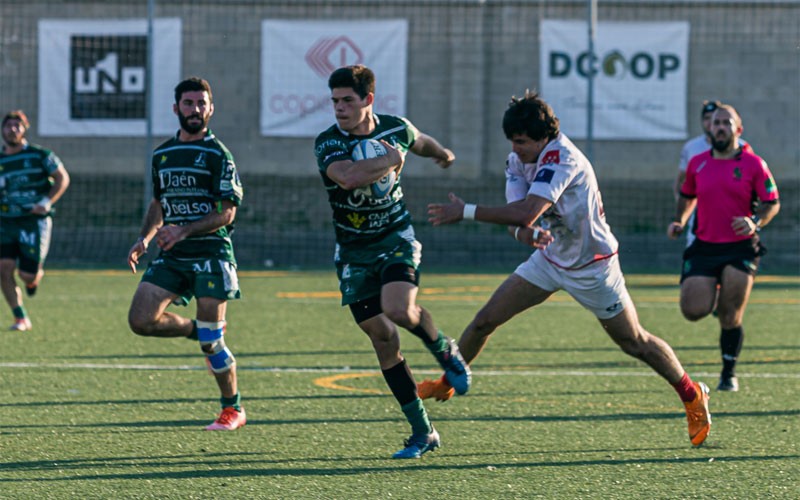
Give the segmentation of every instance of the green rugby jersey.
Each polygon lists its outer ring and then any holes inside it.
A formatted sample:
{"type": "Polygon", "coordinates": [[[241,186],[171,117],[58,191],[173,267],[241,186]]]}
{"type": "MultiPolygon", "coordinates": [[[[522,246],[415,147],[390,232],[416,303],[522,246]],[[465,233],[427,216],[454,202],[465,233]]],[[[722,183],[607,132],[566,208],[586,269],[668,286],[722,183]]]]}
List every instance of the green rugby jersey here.
{"type": "Polygon", "coordinates": [[[328,198],[332,211],[337,243],[345,247],[377,241],[392,232],[408,227],[411,223],[411,217],[405,205],[399,175],[388,195],[381,199],[373,198],[365,187],[346,191],[328,177],[326,173],[328,167],[334,162],[351,158],[352,151],[357,143],[364,139],[384,140],[403,153],[407,152],[414,143],[419,133],[415,127],[406,119],[397,115],[374,115],[377,127],[371,134],[363,136],[352,135],[342,130],[335,124],[320,134],[315,140],[315,153],[320,174],[328,194],[328,198]]]}
{"type": "MultiPolygon", "coordinates": [[[[152,168],[153,197],[161,202],[164,224],[184,225],[204,217],[216,209],[218,201],[229,200],[238,207],[242,202],[243,190],[232,154],[209,130],[204,138],[191,142],[180,142],[177,135],[156,148],[153,153],[152,168]]],[[[235,225],[231,224],[209,234],[191,236],[175,245],[167,254],[178,258],[217,257],[234,262],[232,243],[230,237],[235,225]]]]}
{"type": "Polygon", "coordinates": [[[33,144],[28,144],[17,154],[6,154],[0,151],[0,217],[17,217],[30,215],[30,211],[36,203],[49,193],[52,186],[52,181],[50,177],[54,171],[63,166],[62,162],[52,151],[33,144]]]}

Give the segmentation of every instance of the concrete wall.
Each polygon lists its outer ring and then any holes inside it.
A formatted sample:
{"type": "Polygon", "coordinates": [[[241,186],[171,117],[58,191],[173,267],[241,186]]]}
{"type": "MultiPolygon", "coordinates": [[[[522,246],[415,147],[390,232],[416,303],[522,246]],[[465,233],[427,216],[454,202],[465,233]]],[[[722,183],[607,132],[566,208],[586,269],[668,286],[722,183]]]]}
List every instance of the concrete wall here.
{"type": "MultiPolygon", "coordinates": [[[[183,75],[199,74],[212,81],[217,110],[211,126],[234,153],[242,169],[256,174],[315,175],[311,139],[276,139],[259,135],[259,75],[260,21],[265,18],[314,19],[403,18],[409,19],[408,117],[424,131],[430,132],[456,152],[459,167],[445,173],[423,161],[412,160],[406,170],[407,176],[474,177],[501,169],[508,147],[498,124],[510,96],[538,86],[538,28],[540,19],[586,19],[585,1],[385,1],[381,2],[161,1],[157,3],[156,16],[183,18],[183,75]]],[[[688,100],[674,105],[687,107],[689,135],[699,134],[699,105],[704,98],[717,98],[736,105],[743,117],[746,137],[769,163],[778,179],[800,177],[800,51],[800,2],[664,2],[642,1],[599,2],[600,21],[687,21],[691,22],[688,100]]],[[[37,22],[39,18],[146,18],[146,1],[108,1],[0,0],[0,109],[22,107],[37,121],[37,22]]],[[[30,138],[55,149],[74,172],[126,173],[145,168],[147,145],[143,139],[119,138],[38,138],[33,130],[30,138]]],[[[597,141],[594,146],[596,169],[605,178],[661,179],[673,177],[681,141],[597,141]]],[[[176,82],[157,82],[172,87],[176,82]]]]}

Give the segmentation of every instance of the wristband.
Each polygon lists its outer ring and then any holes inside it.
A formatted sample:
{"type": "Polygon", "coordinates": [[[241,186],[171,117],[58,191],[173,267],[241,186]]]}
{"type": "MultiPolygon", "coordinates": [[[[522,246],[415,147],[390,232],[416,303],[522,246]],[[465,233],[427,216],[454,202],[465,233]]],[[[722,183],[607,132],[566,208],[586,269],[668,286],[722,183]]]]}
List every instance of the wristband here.
{"type": "Polygon", "coordinates": [[[464,205],[463,214],[463,220],[474,220],[477,207],[477,205],[468,203],[464,205]]]}
{"type": "Polygon", "coordinates": [[[52,206],[51,199],[47,196],[43,196],[37,203],[37,205],[42,206],[45,210],[49,212],[52,206]]]}
{"type": "Polygon", "coordinates": [[[519,241],[518,236],[518,234],[521,228],[519,225],[515,230],[514,233],[514,237],[516,241],[519,241]]]}
{"type": "Polygon", "coordinates": [[[754,223],[756,232],[760,231],[761,227],[761,219],[758,215],[754,214],[753,215],[749,217],[753,223],[754,223]]]}
{"type": "Polygon", "coordinates": [[[540,234],[540,230],[537,228],[536,227],[533,231],[533,242],[539,241],[538,240],[538,238],[540,234]]]}

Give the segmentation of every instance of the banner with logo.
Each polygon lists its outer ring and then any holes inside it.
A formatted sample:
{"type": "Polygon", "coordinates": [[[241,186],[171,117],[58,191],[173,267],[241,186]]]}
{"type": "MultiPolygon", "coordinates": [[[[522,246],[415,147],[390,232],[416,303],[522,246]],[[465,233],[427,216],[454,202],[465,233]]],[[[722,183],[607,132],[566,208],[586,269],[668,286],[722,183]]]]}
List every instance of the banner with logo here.
{"type": "Polygon", "coordinates": [[[559,117],[562,130],[572,138],[587,138],[587,76],[594,74],[593,136],[597,139],[633,140],[674,140],[687,138],[686,117],[689,30],[689,22],[599,22],[596,30],[595,58],[588,55],[588,31],[585,21],[541,20],[540,25],[540,92],[559,117]]]}
{"type": "Polygon", "coordinates": [[[154,20],[153,45],[154,60],[152,67],[155,88],[147,90],[147,21],[143,19],[127,20],[40,20],[38,25],[39,33],[39,134],[43,136],[144,136],[146,132],[146,96],[151,96],[154,135],[170,135],[179,127],[171,106],[174,102],[173,89],[180,80],[181,56],[181,20],[175,17],[154,20]]]}
{"type": "Polygon", "coordinates": [[[263,20],[262,25],[261,77],[261,109],[260,126],[262,135],[284,137],[314,137],[335,122],[327,81],[330,73],[339,67],[356,64],[363,64],[371,68],[376,75],[375,112],[404,115],[406,108],[406,81],[408,20],[311,21],[281,20],[263,20]]]}

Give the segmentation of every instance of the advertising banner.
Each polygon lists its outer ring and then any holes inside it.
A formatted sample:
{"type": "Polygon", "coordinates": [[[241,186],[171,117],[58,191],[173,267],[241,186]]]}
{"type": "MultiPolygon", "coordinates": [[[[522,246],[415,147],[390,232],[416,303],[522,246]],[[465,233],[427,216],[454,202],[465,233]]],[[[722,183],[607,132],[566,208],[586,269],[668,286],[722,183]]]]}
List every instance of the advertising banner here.
{"type": "Polygon", "coordinates": [[[593,135],[595,139],[628,140],[677,140],[687,138],[686,117],[689,28],[689,22],[598,22],[593,58],[588,53],[588,31],[585,21],[542,20],[540,24],[540,89],[542,96],[553,108],[560,120],[562,131],[574,138],[587,138],[587,76],[594,75],[593,135]]]}
{"type": "Polygon", "coordinates": [[[151,96],[154,135],[170,135],[177,129],[177,122],[172,110],[174,100],[173,89],[180,79],[181,57],[181,19],[166,18],[154,20],[153,45],[154,60],[152,67],[155,88],[147,89],[147,21],[143,19],[125,20],[40,20],[38,25],[39,33],[39,134],[43,136],[144,136],[146,131],[147,96],[151,96]]]}
{"type": "Polygon", "coordinates": [[[313,21],[281,20],[264,20],[262,24],[260,129],[263,136],[290,137],[314,137],[335,122],[327,81],[330,73],[339,67],[356,64],[363,64],[371,68],[376,76],[376,91],[375,112],[404,115],[406,110],[407,47],[408,25],[406,20],[313,21]]]}

